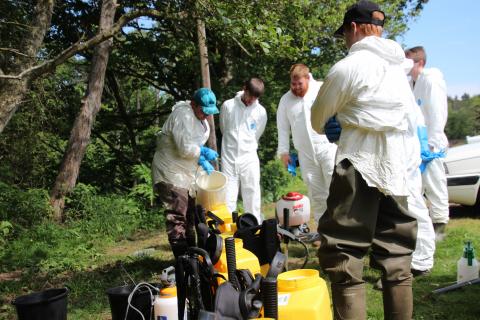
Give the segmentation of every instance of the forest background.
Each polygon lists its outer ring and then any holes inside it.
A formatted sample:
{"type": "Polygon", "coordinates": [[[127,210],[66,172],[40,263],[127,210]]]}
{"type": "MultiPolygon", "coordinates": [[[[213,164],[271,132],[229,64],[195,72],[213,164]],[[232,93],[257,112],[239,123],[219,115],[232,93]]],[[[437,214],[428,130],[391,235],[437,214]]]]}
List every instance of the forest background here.
{"type": "MultiPolygon", "coordinates": [[[[102,248],[142,230],[163,228],[162,209],[155,204],[151,186],[150,165],[155,149],[156,134],[176,101],[189,99],[193,92],[202,85],[197,27],[204,23],[212,88],[220,103],[234,96],[248,77],[259,76],[266,82],[266,92],[261,101],[267,110],[268,124],[260,143],[259,154],[261,163],[263,202],[270,203],[277,199],[290,178],[275,159],[277,140],[275,115],[279,99],[289,88],[289,66],[299,62],[307,64],[316,80],[324,78],[330,67],[347,53],[344,42],[331,36],[342,22],[344,12],[353,0],[259,0],[255,1],[190,0],[126,1],[52,0],[24,1],[5,0],[0,3],[0,272],[8,273],[20,270],[24,274],[51,274],[95,269],[102,256],[102,248]]],[[[446,131],[452,144],[461,143],[466,135],[480,135],[480,96],[464,95],[460,97],[449,97],[449,116],[446,131]]],[[[396,39],[404,33],[412,20],[419,16],[427,0],[377,0],[388,16],[385,31],[386,38],[396,39]]],[[[220,149],[221,135],[217,127],[214,140],[220,149]]]]}

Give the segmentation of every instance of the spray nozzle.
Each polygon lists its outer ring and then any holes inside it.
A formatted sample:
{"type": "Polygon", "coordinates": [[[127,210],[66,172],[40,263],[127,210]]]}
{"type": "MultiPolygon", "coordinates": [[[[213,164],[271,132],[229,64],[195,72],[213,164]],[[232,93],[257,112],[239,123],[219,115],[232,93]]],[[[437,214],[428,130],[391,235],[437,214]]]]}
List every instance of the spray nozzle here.
{"type": "Polygon", "coordinates": [[[475,256],[474,249],[472,244],[471,241],[467,241],[465,244],[464,248],[463,257],[467,259],[468,261],[468,266],[472,266],[473,264],[473,260],[475,256]]]}
{"type": "Polygon", "coordinates": [[[170,287],[175,286],[175,267],[174,269],[173,265],[162,270],[160,277],[161,282],[164,287],[170,287]]]}

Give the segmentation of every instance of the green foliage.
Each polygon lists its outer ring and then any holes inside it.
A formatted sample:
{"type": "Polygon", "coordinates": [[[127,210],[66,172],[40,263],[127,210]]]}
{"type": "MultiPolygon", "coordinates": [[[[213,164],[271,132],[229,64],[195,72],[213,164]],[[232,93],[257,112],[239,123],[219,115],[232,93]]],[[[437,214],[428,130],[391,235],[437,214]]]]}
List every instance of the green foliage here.
{"type": "Polygon", "coordinates": [[[269,202],[276,201],[284,192],[287,185],[291,182],[292,178],[283,165],[280,161],[275,159],[268,162],[264,165],[261,171],[261,185],[263,193],[263,202],[269,202]]]}
{"type": "Polygon", "coordinates": [[[13,226],[10,222],[6,221],[0,221],[0,245],[4,246],[3,245],[6,243],[8,235],[12,233],[13,226]]]}
{"type": "MultiPolygon", "coordinates": [[[[142,204],[132,197],[117,194],[107,195],[99,195],[96,188],[88,185],[79,184],[68,199],[66,214],[67,220],[64,225],[58,225],[44,220],[19,233],[16,237],[5,241],[5,249],[0,254],[0,260],[5,261],[1,268],[8,270],[13,270],[19,268],[29,268],[33,270],[48,272],[56,272],[60,270],[82,270],[98,263],[102,257],[101,250],[107,245],[127,237],[140,229],[152,229],[162,227],[164,220],[163,215],[157,210],[146,211],[142,204]]],[[[11,228],[6,224],[1,224],[0,231],[11,228]]]]}
{"type": "Polygon", "coordinates": [[[13,225],[13,229],[22,228],[28,228],[49,218],[51,214],[51,208],[49,204],[49,199],[48,192],[43,189],[32,189],[22,190],[16,187],[0,182],[0,221],[8,221],[13,225]]]}
{"type": "Polygon", "coordinates": [[[155,195],[153,189],[153,185],[150,167],[144,164],[138,165],[133,165],[133,175],[137,181],[137,182],[130,191],[130,195],[137,197],[141,200],[148,201],[149,207],[153,206],[155,195]]]}
{"type": "Polygon", "coordinates": [[[447,124],[445,130],[447,135],[450,140],[463,140],[467,136],[474,136],[480,134],[480,96],[471,97],[464,94],[460,100],[455,97],[454,99],[449,99],[449,112],[447,124]]]}

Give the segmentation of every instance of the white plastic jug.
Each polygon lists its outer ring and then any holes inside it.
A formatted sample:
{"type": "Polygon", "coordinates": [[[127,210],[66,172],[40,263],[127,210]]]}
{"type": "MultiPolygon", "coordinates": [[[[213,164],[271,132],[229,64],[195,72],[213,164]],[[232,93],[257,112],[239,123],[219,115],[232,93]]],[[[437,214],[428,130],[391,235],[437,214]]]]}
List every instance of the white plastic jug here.
{"type": "Polygon", "coordinates": [[[459,283],[476,279],[479,277],[479,262],[475,259],[473,246],[472,246],[470,241],[468,241],[464,248],[462,257],[458,260],[457,265],[457,283],[459,283]]]}
{"type": "Polygon", "coordinates": [[[154,304],[154,320],[178,320],[177,295],[176,291],[176,287],[167,287],[162,289],[161,288],[159,295],[155,297],[154,304]]]}
{"type": "Polygon", "coordinates": [[[295,192],[290,192],[285,195],[277,202],[276,206],[276,210],[277,218],[280,224],[283,225],[283,213],[285,208],[289,209],[289,226],[298,226],[309,222],[310,218],[310,201],[308,197],[299,193],[295,192]]]}
{"type": "Polygon", "coordinates": [[[201,173],[196,179],[197,192],[196,199],[196,203],[203,206],[207,210],[214,211],[221,206],[226,204],[226,187],[228,179],[226,175],[221,172],[217,171],[213,171],[209,176],[206,172],[201,173]]]}

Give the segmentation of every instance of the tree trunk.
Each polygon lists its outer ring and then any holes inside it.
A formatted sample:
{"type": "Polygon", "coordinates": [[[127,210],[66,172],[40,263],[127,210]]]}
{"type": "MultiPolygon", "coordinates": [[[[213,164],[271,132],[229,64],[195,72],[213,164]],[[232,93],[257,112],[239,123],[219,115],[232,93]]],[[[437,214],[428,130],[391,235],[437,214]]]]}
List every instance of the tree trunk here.
{"type": "MultiPolygon", "coordinates": [[[[80,112],[75,121],[61,165],[58,175],[51,193],[50,201],[54,210],[54,219],[58,222],[62,222],[65,197],[75,186],[78,177],[79,169],[87,147],[90,142],[93,123],[101,105],[101,99],[103,91],[106,71],[112,40],[112,38],[97,45],[93,54],[91,69],[88,78],[87,90],[82,102],[80,112]]],[[[115,12],[117,5],[115,0],[103,0],[102,5],[100,19],[100,32],[109,28],[113,25],[115,12]]]]}
{"type": "MultiPolygon", "coordinates": [[[[23,55],[14,55],[12,61],[11,71],[18,73],[31,67],[36,61],[36,56],[39,49],[42,45],[45,35],[49,27],[50,27],[54,4],[54,0],[38,0],[33,15],[33,20],[31,24],[31,32],[26,35],[21,44],[19,50],[23,55]]],[[[2,133],[5,127],[22,102],[29,86],[30,78],[18,80],[8,80],[4,79],[0,81],[0,133],[2,133]]]]}
{"type": "MultiPolygon", "coordinates": [[[[202,85],[207,88],[211,88],[209,69],[208,50],[206,43],[206,39],[205,24],[201,19],[197,19],[197,32],[198,42],[200,57],[201,70],[202,76],[202,85]]],[[[207,141],[207,146],[213,150],[217,150],[216,136],[214,119],[213,115],[209,115],[207,118],[208,123],[210,127],[210,133],[209,137],[207,141]]],[[[214,166],[217,171],[218,169],[218,163],[215,163],[214,166]]]]}

